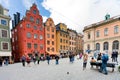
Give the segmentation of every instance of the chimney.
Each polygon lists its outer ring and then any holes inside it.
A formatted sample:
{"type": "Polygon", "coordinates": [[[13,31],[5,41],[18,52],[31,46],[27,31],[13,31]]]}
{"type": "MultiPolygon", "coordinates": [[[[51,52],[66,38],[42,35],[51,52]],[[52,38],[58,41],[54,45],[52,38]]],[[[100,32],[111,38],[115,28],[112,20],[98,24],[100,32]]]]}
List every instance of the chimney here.
{"type": "Polygon", "coordinates": [[[17,16],[18,15],[14,14],[14,24],[16,27],[17,23],[16,18],[17,16]]]}
{"type": "Polygon", "coordinates": [[[12,30],[15,26],[15,23],[13,19],[12,22],[12,30]]]}

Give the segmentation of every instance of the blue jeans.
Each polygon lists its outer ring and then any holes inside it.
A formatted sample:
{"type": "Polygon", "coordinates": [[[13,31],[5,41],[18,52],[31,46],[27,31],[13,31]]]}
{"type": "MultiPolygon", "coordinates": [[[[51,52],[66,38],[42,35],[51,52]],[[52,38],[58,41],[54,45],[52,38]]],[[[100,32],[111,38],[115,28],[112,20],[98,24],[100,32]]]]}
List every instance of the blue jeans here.
{"type": "Polygon", "coordinates": [[[107,74],[108,73],[106,67],[107,67],[107,63],[103,63],[102,61],[102,64],[100,68],[100,72],[104,72],[102,73],[107,74]]]}
{"type": "Polygon", "coordinates": [[[48,65],[50,61],[51,60],[47,60],[48,65]]]}
{"type": "Polygon", "coordinates": [[[58,60],[56,60],[56,65],[59,64],[58,60]]]}

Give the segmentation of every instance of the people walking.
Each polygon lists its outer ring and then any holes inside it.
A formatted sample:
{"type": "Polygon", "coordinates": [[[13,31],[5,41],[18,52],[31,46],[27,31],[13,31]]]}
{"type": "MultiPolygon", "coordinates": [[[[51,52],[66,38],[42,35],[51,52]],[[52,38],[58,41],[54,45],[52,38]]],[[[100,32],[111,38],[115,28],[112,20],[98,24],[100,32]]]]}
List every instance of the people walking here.
{"type": "Polygon", "coordinates": [[[116,57],[114,50],[111,55],[112,61],[113,62],[115,62],[115,55],[116,57]]]}
{"type": "Polygon", "coordinates": [[[97,59],[97,61],[101,60],[102,55],[103,54],[99,53],[97,59]]]}
{"type": "Polygon", "coordinates": [[[28,56],[26,60],[28,66],[30,67],[31,58],[28,56]]]}
{"type": "Polygon", "coordinates": [[[57,54],[55,57],[56,63],[57,66],[59,63],[59,56],[57,54]]]}
{"type": "Polygon", "coordinates": [[[118,52],[116,50],[115,53],[115,63],[116,61],[118,65],[118,59],[117,61],[118,56],[118,52]]]}
{"type": "Polygon", "coordinates": [[[106,68],[107,66],[107,62],[109,59],[109,58],[107,53],[103,53],[102,58],[102,65],[100,67],[100,72],[101,72],[107,75],[108,73],[106,68]]]}
{"type": "Polygon", "coordinates": [[[88,54],[86,53],[84,54],[83,55],[83,70],[86,69],[88,57],[88,54]]]}
{"type": "Polygon", "coordinates": [[[33,60],[34,64],[36,64],[36,57],[34,55],[33,60]]]}
{"type": "Polygon", "coordinates": [[[9,59],[6,57],[4,61],[4,64],[7,66],[9,63],[9,59]]]}
{"type": "Polygon", "coordinates": [[[48,54],[47,53],[46,58],[48,65],[50,64],[50,55],[48,54]]]}
{"type": "Polygon", "coordinates": [[[24,68],[25,66],[25,64],[26,58],[24,54],[21,58],[22,64],[24,68]]]}
{"type": "Polygon", "coordinates": [[[40,61],[40,57],[38,56],[36,57],[37,61],[37,63],[38,65],[40,61]]]}

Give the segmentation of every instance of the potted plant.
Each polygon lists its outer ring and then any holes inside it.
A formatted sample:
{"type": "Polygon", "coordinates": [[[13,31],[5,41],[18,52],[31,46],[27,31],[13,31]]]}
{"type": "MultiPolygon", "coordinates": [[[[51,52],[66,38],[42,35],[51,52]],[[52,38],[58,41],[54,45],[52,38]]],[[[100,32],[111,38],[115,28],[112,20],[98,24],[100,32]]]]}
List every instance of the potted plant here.
{"type": "Polygon", "coordinates": [[[120,66],[118,66],[118,70],[120,73],[120,66]]]}

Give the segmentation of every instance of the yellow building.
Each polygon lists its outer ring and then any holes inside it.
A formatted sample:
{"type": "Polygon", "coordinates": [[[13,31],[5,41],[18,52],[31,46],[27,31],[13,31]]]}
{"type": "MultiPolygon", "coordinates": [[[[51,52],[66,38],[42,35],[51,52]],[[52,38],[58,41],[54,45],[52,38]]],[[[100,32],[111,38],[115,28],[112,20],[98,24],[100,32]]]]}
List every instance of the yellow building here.
{"type": "Polygon", "coordinates": [[[64,24],[64,23],[60,23],[56,25],[56,37],[57,43],[55,44],[57,44],[56,48],[58,53],[60,53],[60,55],[65,56],[69,55],[68,54],[69,44],[69,34],[67,30],[67,25],[64,24]]]}
{"type": "Polygon", "coordinates": [[[48,18],[45,23],[44,25],[45,27],[45,43],[46,49],[46,53],[48,53],[52,56],[53,54],[53,56],[59,53],[56,52],[56,28],[54,24],[54,21],[50,18],[48,18]]]}

